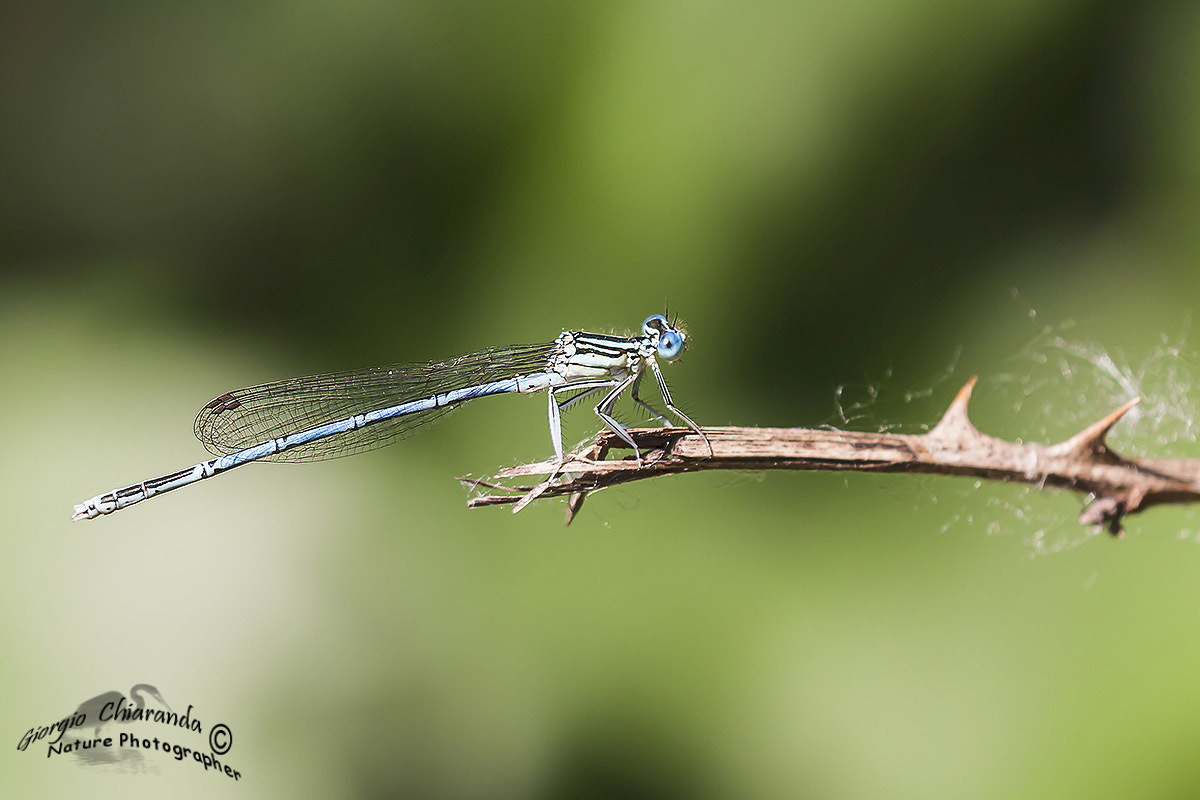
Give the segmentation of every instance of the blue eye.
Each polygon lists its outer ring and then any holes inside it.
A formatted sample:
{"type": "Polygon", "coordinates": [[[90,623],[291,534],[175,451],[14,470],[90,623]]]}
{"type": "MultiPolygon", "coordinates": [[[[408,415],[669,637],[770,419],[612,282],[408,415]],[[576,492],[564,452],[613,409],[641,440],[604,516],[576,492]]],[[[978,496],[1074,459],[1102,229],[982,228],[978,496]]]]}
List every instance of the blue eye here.
{"type": "Polygon", "coordinates": [[[660,356],[667,360],[672,360],[680,355],[684,347],[684,335],[675,331],[668,331],[660,337],[657,348],[660,356]]]}
{"type": "Polygon", "coordinates": [[[669,328],[666,318],[662,315],[656,314],[647,318],[643,324],[643,333],[648,336],[652,335],[656,332],[663,331],[669,328]]]}

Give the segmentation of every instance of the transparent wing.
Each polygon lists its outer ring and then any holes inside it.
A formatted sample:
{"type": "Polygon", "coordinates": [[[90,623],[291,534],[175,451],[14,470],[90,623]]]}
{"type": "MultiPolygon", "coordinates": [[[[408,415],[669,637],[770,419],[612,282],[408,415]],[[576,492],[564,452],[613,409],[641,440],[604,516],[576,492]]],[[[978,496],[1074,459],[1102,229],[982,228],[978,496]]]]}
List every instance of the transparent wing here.
{"type": "MultiPolygon", "coordinates": [[[[375,410],[391,407],[456,389],[546,370],[553,348],[553,343],[488,348],[447,361],[401,364],[288,379],[233,391],[217,397],[200,410],[195,422],[195,435],[213,455],[226,455],[274,439],[375,410]]],[[[291,448],[263,460],[298,462],[332,459],[388,445],[453,409],[449,406],[404,415],[291,448]]]]}

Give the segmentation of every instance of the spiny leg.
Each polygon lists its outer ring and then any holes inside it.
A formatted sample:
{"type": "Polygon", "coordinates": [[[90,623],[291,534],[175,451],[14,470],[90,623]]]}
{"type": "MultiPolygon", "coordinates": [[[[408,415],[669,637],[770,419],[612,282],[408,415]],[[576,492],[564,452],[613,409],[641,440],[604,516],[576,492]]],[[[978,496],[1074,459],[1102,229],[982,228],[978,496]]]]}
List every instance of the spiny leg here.
{"type": "Polygon", "coordinates": [[[634,451],[636,462],[640,468],[641,462],[640,451],[636,444],[623,425],[610,415],[610,411],[617,398],[636,380],[636,376],[630,376],[613,388],[595,408],[595,412],[608,428],[623,441],[634,451]]]}
{"type": "Polygon", "coordinates": [[[640,384],[644,373],[639,372],[634,381],[631,387],[631,397],[637,405],[641,406],[645,410],[664,425],[669,427],[671,424],[669,420],[652,406],[640,398],[639,393],[640,384]]]}
{"type": "Polygon", "coordinates": [[[614,386],[615,380],[604,380],[571,385],[567,385],[550,388],[547,392],[548,402],[549,428],[556,455],[556,464],[548,476],[528,492],[514,505],[513,514],[517,513],[547,490],[558,476],[567,460],[564,455],[561,437],[561,411],[580,399],[604,388],[614,386]],[[583,389],[585,390],[559,404],[556,398],[557,392],[571,389],[583,389]]]}
{"type": "MultiPolygon", "coordinates": [[[[585,390],[557,404],[560,412],[564,411],[576,403],[598,392],[602,389],[612,386],[614,382],[610,381],[603,384],[585,390]]],[[[577,386],[563,386],[562,391],[578,388],[577,386]]]]}
{"type": "Polygon", "coordinates": [[[714,452],[710,441],[701,428],[683,412],[673,404],[669,390],[661,372],[655,360],[649,358],[648,362],[658,382],[665,404],[669,410],[685,423],[703,439],[709,451],[709,455],[713,456],[714,452]]]}
{"type": "Polygon", "coordinates": [[[598,380],[564,385],[553,387],[548,390],[548,409],[550,433],[556,456],[561,466],[565,461],[561,433],[561,411],[569,407],[577,401],[602,389],[614,386],[617,382],[612,379],[598,380]],[[562,391],[584,390],[559,404],[557,394],[562,391]]]}

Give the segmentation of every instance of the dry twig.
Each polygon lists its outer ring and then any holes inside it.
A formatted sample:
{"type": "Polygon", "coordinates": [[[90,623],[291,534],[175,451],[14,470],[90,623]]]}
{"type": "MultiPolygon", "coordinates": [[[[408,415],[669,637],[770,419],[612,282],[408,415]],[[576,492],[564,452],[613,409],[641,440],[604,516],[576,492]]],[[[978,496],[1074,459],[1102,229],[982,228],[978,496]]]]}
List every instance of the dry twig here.
{"type": "Polygon", "coordinates": [[[589,492],[635,480],[699,470],[756,470],[778,469],[901,472],[954,475],[1066,488],[1088,494],[1092,499],[1079,518],[1079,523],[1106,527],[1114,535],[1121,536],[1123,517],[1158,504],[1200,501],[1200,459],[1141,459],[1124,457],[1107,447],[1105,438],[1111,428],[1140,399],[1134,399],[1062,443],[1051,445],[1005,441],[979,432],[968,419],[967,406],[975,381],[974,377],[961,389],[940,422],[926,434],[916,435],[829,430],[728,427],[704,428],[712,446],[712,456],[700,437],[687,428],[629,430],[644,455],[640,467],[632,460],[604,460],[610,449],[626,446],[610,432],[601,433],[590,447],[561,466],[552,461],[500,470],[497,479],[550,474],[537,486],[508,486],[500,483],[461,479],[465,484],[508,493],[479,496],[469,501],[470,507],[515,503],[514,513],[536,498],[569,495],[567,522],[572,520],[589,492]]]}

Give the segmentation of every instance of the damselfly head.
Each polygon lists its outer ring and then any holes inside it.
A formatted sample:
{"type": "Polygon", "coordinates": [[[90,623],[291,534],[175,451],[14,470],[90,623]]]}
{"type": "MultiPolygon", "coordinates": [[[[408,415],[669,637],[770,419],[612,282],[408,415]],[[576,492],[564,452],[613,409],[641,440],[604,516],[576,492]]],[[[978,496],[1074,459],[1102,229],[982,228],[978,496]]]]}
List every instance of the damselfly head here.
{"type": "Polygon", "coordinates": [[[686,343],[686,334],[669,323],[665,316],[656,314],[647,318],[643,325],[644,335],[652,337],[657,336],[656,348],[659,356],[668,361],[674,360],[684,351],[686,343]]]}

